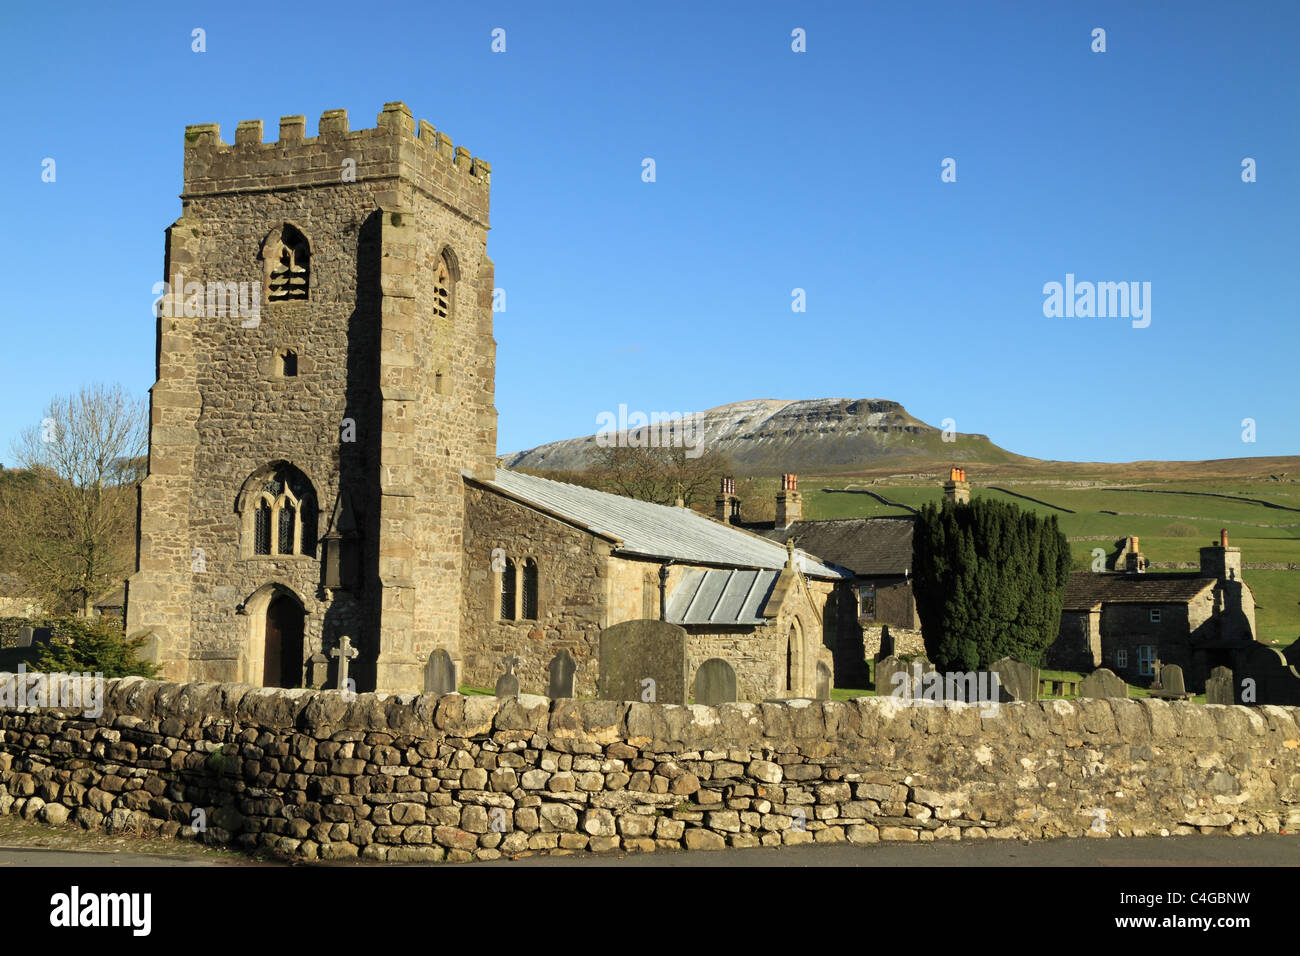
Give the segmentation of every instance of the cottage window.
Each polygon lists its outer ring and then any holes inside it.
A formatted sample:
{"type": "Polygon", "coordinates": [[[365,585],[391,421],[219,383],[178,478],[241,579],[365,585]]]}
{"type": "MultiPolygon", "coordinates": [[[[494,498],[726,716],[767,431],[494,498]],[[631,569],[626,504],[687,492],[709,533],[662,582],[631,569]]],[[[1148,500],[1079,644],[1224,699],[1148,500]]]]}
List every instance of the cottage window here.
{"type": "Polygon", "coordinates": [[[876,593],[874,585],[867,585],[859,588],[859,617],[866,619],[874,619],[876,614],[876,593]]]}
{"type": "Polygon", "coordinates": [[[1139,674],[1143,676],[1155,676],[1154,665],[1156,658],[1156,647],[1153,645],[1142,645],[1137,648],[1139,674]]]}
{"type": "Polygon", "coordinates": [[[1128,656],[1127,649],[1123,648],[1120,648],[1115,651],[1115,664],[1117,668],[1125,669],[1128,665],[1128,656]]]}
{"type": "Polygon", "coordinates": [[[1161,619],[1161,610],[1157,608],[1151,608],[1149,614],[1149,619],[1151,623],[1160,623],[1161,619]]]}

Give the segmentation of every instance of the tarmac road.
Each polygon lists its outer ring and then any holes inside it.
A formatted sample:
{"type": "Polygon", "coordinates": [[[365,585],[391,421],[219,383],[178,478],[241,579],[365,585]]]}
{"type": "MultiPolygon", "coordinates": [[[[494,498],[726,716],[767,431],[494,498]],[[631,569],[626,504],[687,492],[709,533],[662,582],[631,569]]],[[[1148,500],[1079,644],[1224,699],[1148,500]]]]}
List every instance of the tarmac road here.
{"type": "MultiPolygon", "coordinates": [[[[668,867],[776,867],[863,866],[894,867],[925,866],[953,867],[1090,866],[1212,867],[1300,865],[1300,835],[1198,836],[1158,838],[1063,839],[1031,842],[991,840],[936,844],[814,845],[734,850],[593,855],[536,856],[466,865],[472,866],[559,867],[591,866],[668,867]]],[[[274,866],[278,864],[250,860],[168,856],[152,854],[0,847],[0,867],[169,867],[274,866]]],[[[321,866],[389,866],[342,861],[321,866]]]]}

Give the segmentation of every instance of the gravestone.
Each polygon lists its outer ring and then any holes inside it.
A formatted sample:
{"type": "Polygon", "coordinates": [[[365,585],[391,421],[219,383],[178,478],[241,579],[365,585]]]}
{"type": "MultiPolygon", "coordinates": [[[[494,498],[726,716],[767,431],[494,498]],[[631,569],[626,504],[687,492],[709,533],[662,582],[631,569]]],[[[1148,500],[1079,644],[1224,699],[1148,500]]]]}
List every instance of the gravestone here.
{"type": "Polygon", "coordinates": [[[1235,703],[1234,696],[1233,671],[1226,667],[1220,666],[1212,669],[1206,683],[1205,695],[1207,704],[1218,704],[1231,705],[1235,703]]]}
{"type": "Polygon", "coordinates": [[[816,699],[821,700],[829,700],[831,696],[832,676],[832,670],[823,662],[818,662],[816,670],[816,699]]]}
{"type": "Polygon", "coordinates": [[[307,663],[308,667],[308,686],[315,689],[324,689],[328,681],[329,659],[326,655],[318,651],[310,656],[307,663]]]}
{"type": "Polygon", "coordinates": [[[1129,694],[1128,685],[1124,680],[1107,668],[1099,668],[1079,681],[1078,690],[1078,698],[1127,698],[1129,694]]]}
{"type": "Polygon", "coordinates": [[[337,659],[337,689],[346,692],[351,692],[353,688],[349,681],[349,667],[350,661],[358,656],[359,651],[353,647],[349,636],[344,635],[339,638],[339,645],[330,651],[330,657],[337,659]]]}
{"type": "Polygon", "coordinates": [[[999,660],[990,665],[989,670],[998,674],[1000,687],[1000,701],[1037,701],[1039,697],[1039,668],[1020,662],[1008,657],[999,660]]]}
{"type": "Polygon", "coordinates": [[[449,653],[443,647],[431,651],[424,670],[424,693],[442,696],[457,693],[456,666],[449,653]]]}
{"type": "Polygon", "coordinates": [[[550,662],[549,672],[548,696],[552,699],[570,699],[574,697],[575,683],[575,677],[577,665],[571,654],[566,649],[561,649],[550,662]]]}
{"type": "Polygon", "coordinates": [[[598,696],[602,699],[629,701],[686,704],[687,698],[686,631],[681,627],[661,621],[643,619],[624,622],[602,630],[599,641],[598,696]]]}
{"type": "Polygon", "coordinates": [[[924,657],[907,663],[893,655],[876,662],[876,671],[875,688],[877,696],[901,696],[909,698],[919,697],[921,693],[920,681],[924,674],[934,671],[936,667],[924,657]],[[898,674],[908,675],[906,680],[894,676],[898,674]]]}
{"type": "Polygon", "coordinates": [[[33,640],[34,628],[30,626],[24,626],[18,631],[17,647],[22,648],[30,648],[33,644],[33,640]]]}
{"type": "Polygon", "coordinates": [[[1163,676],[1163,665],[1161,660],[1157,658],[1152,662],[1152,671],[1153,675],[1152,680],[1149,686],[1149,690],[1155,691],[1164,689],[1162,684],[1163,676]]]}
{"type": "Polygon", "coordinates": [[[159,663],[161,643],[156,633],[150,632],[145,638],[144,642],[138,653],[138,660],[155,663],[159,663]]]}
{"type": "Polygon", "coordinates": [[[1185,699],[1191,696],[1186,690],[1181,666],[1175,664],[1163,665],[1159,672],[1158,685],[1153,684],[1148,696],[1167,699],[1185,699]]]}
{"type": "Polygon", "coordinates": [[[873,659],[878,662],[887,657],[892,657],[896,656],[895,640],[889,629],[888,625],[884,625],[881,630],[880,645],[878,652],[873,659]]]}
{"type": "Polygon", "coordinates": [[[520,692],[519,678],[513,672],[513,667],[520,662],[518,658],[512,655],[505,658],[503,664],[506,671],[496,680],[495,691],[495,697],[509,697],[518,696],[520,692]]]}
{"type": "Polygon", "coordinates": [[[875,670],[875,689],[877,696],[887,696],[893,694],[897,685],[894,678],[895,673],[907,672],[907,666],[895,656],[891,655],[876,661],[875,670]]]}
{"type": "Polygon", "coordinates": [[[702,664],[696,674],[694,688],[694,699],[697,704],[712,705],[737,701],[737,678],[734,670],[728,662],[720,658],[711,658],[702,664]]]}
{"type": "Polygon", "coordinates": [[[1234,698],[1243,704],[1274,704],[1286,706],[1300,705],[1300,675],[1281,652],[1269,646],[1254,642],[1235,652],[1233,663],[1234,698]]]}

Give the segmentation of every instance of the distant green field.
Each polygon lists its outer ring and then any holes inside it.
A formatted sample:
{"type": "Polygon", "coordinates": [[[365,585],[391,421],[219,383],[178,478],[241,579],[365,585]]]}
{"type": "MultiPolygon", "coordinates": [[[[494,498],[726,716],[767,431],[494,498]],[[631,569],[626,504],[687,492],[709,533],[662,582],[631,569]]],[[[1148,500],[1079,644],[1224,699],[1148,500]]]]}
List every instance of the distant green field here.
{"type": "MultiPolygon", "coordinates": [[[[1242,547],[1244,563],[1300,563],[1300,484],[1235,478],[1105,483],[1120,490],[1069,485],[1071,476],[1063,470],[1060,483],[990,481],[1005,492],[977,485],[972,494],[1009,502],[1044,515],[1055,515],[1066,537],[1107,536],[1104,540],[1070,542],[1075,568],[1089,568],[1095,547],[1112,554],[1116,539],[1138,534],[1142,552],[1153,562],[1198,562],[1198,548],[1217,541],[1220,528],[1226,528],[1232,545],[1242,547]],[[1283,507],[1269,507],[1265,504],[1180,492],[1203,492],[1257,499],[1283,507]],[[1038,499],[1040,505],[1017,495],[1038,499]]],[[[811,475],[802,479],[805,518],[815,519],[909,514],[908,509],[884,504],[864,492],[868,490],[892,502],[916,508],[942,499],[940,479],[873,480],[811,475]]],[[[1243,574],[1256,599],[1258,639],[1285,647],[1300,636],[1300,571],[1248,569],[1243,574]]]]}

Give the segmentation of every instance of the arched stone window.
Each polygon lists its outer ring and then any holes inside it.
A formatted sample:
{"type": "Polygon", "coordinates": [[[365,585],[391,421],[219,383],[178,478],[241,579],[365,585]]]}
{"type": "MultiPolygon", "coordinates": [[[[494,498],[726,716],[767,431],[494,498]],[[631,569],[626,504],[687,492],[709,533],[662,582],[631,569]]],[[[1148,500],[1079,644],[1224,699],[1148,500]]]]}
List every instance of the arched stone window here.
{"type": "Polygon", "coordinates": [[[455,283],[459,277],[459,267],[454,252],[448,247],[443,249],[434,265],[433,313],[437,318],[447,318],[453,308],[455,283]]]}
{"type": "Polygon", "coordinates": [[[522,618],[526,620],[538,620],[538,566],[535,560],[529,558],[524,561],[522,580],[522,618]]]}
{"type": "Polygon", "coordinates": [[[512,559],[506,557],[500,580],[500,603],[499,607],[501,620],[516,620],[516,597],[517,593],[516,566],[512,559]]]}
{"type": "Polygon", "coordinates": [[[268,555],[315,555],[317,543],[318,516],[316,495],[312,484],[300,470],[284,461],[258,471],[246,481],[240,497],[239,509],[244,518],[245,556],[268,555]]]}
{"type": "Polygon", "coordinates": [[[292,224],[285,223],[272,229],[264,241],[261,253],[263,261],[264,284],[268,301],[304,301],[308,299],[310,286],[310,246],[304,234],[292,224]]]}

